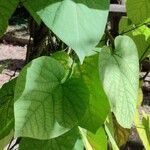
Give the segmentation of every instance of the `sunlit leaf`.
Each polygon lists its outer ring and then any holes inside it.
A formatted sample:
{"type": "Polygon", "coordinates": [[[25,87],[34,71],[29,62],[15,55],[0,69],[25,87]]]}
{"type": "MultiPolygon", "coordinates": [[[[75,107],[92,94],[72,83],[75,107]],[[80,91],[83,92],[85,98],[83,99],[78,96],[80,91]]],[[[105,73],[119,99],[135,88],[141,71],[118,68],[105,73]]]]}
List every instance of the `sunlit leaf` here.
{"type": "Polygon", "coordinates": [[[103,83],[104,89],[108,97],[111,104],[111,108],[115,115],[118,122],[122,127],[126,128],[130,128],[132,125],[135,111],[136,107],[136,102],[138,94],[139,71],[139,66],[137,50],[135,45],[132,39],[127,36],[118,36],[115,40],[115,49],[113,50],[108,47],[104,47],[101,53],[100,54],[100,67],[99,65],[100,72],[100,76],[103,83]]]}
{"type": "Polygon", "coordinates": [[[119,27],[120,33],[123,33],[131,37],[135,43],[137,48],[140,61],[146,57],[150,54],[150,30],[146,25],[142,25],[138,27],[137,27],[134,25],[132,23],[127,17],[122,17],[121,21],[120,19],[119,27]]]}
{"type": "Polygon", "coordinates": [[[25,5],[29,7],[37,13],[45,24],[64,42],[69,46],[76,52],[79,57],[81,62],[83,62],[85,56],[89,55],[97,44],[98,44],[104,33],[105,25],[106,25],[109,7],[109,0],[94,0],[96,1],[90,0],[87,1],[81,0],[74,1],[70,0],[61,0],[63,1],[55,0],[48,0],[50,1],[44,0],[26,0],[25,5]]]}
{"type": "Polygon", "coordinates": [[[107,137],[105,131],[103,127],[100,127],[96,133],[94,134],[84,129],[80,128],[80,130],[82,137],[86,150],[107,150],[107,137]]]}
{"type": "Polygon", "coordinates": [[[109,115],[106,120],[105,125],[105,129],[110,142],[113,150],[119,150],[119,148],[116,141],[115,136],[115,130],[112,117],[110,116],[112,115],[109,115]]]}
{"type": "Polygon", "coordinates": [[[143,118],[141,122],[140,116],[138,110],[136,112],[135,121],[135,125],[138,133],[143,143],[146,150],[149,150],[150,148],[150,116],[146,114],[143,112],[143,118]]]}
{"type": "Polygon", "coordinates": [[[54,59],[49,57],[42,57],[34,60],[25,67],[21,72],[18,78],[15,91],[15,135],[18,136],[28,137],[42,139],[50,139],[61,135],[71,129],[80,122],[85,114],[89,99],[89,92],[86,86],[82,80],[76,78],[72,78],[65,81],[64,79],[65,75],[65,71],[63,67],[59,62],[54,59]]]}

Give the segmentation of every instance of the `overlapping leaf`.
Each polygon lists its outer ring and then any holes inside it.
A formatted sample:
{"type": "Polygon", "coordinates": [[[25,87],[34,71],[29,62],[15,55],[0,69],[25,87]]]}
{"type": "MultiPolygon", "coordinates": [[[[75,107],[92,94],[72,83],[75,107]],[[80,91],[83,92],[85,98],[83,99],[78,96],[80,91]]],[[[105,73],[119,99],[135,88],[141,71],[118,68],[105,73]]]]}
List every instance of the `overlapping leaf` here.
{"type": "Polygon", "coordinates": [[[90,97],[89,106],[83,120],[82,121],[81,125],[82,127],[94,132],[103,124],[110,110],[109,102],[103,89],[101,81],[99,77],[98,66],[98,55],[92,55],[94,56],[87,57],[84,62],[83,65],[77,64],[74,70],[74,76],[77,77],[81,78],[85,83],[89,89],[90,97]]]}
{"type": "Polygon", "coordinates": [[[103,127],[100,127],[96,133],[94,134],[88,131],[81,128],[80,129],[80,130],[84,144],[84,145],[86,149],[87,150],[107,150],[107,137],[105,131],[103,127]]]}
{"type": "Polygon", "coordinates": [[[82,80],[76,78],[72,78],[65,81],[62,79],[65,77],[65,73],[64,69],[60,63],[54,59],[49,57],[42,57],[34,60],[26,66],[20,74],[16,84],[15,95],[15,132],[16,136],[20,136],[27,137],[42,139],[48,139],[56,137],[61,135],[69,130],[74,126],[78,124],[85,112],[88,104],[89,96],[89,92],[87,88],[82,80]]]}
{"type": "Polygon", "coordinates": [[[129,36],[133,39],[137,47],[138,52],[139,56],[140,61],[141,60],[143,59],[150,54],[150,30],[146,25],[142,25],[138,27],[134,26],[130,20],[126,17],[122,17],[122,18],[119,25],[119,31],[120,33],[124,33],[129,36]]]}
{"type": "Polygon", "coordinates": [[[100,72],[101,80],[102,80],[105,91],[109,99],[111,104],[111,108],[114,113],[119,124],[125,128],[130,128],[132,125],[135,111],[136,107],[136,102],[138,94],[138,84],[139,76],[138,78],[139,73],[138,56],[136,47],[132,39],[127,36],[118,36],[115,40],[115,49],[113,50],[108,47],[104,47],[101,53],[100,54],[100,72]]]}
{"type": "Polygon", "coordinates": [[[14,102],[13,98],[14,100],[14,90],[15,80],[13,80],[9,82],[5,84],[4,84],[0,90],[0,139],[1,139],[7,135],[8,135],[11,130],[13,129],[14,121],[14,108],[13,106],[14,102]]]}
{"type": "Polygon", "coordinates": [[[35,1],[30,0],[26,0],[24,3],[27,7],[35,11],[39,15],[42,20],[58,37],[75,51],[79,57],[81,62],[83,62],[84,57],[90,53],[91,53],[94,48],[98,43],[103,35],[107,19],[109,7],[109,0],[94,0],[96,1],[90,0],[87,1],[83,0],[60,0],[33,0],[35,1]]]}
{"type": "Polygon", "coordinates": [[[81,144],[79,143],[78,143],[79,137],[79,133],[78,129],[73,129],[59,137],[49,140],[39,140],[28,138],[23,138],[21,141],[19,148],[21,150],[26,150],[30,149],[35,150],[42,150],[40,149],[49,150],[73,150],[71,149],[78,150],[83,150],[83,145],[79,147],[78,148],[80,149],[75,149],[76,145],[77,144],[81,144]]]}

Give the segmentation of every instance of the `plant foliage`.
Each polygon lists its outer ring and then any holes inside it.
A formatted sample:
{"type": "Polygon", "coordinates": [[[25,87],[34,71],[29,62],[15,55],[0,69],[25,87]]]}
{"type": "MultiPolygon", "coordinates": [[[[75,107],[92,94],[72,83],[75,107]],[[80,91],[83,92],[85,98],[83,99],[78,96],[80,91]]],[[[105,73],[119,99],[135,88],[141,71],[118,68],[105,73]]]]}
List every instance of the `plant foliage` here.
{"type": "MultiPolygon", "coordinates": [[[[149,121],[149,117],[145,115],[141,124],[136,108],[139,89],[139,63],[150,54],[150,30],[149,26],[150,20],[150,0],[127,0],[126,4],[127,10],[127,16],[121,19],[119,27],[119,35],[114,39],[107,29],[107,22],[110,2],[107,0],[30,0],[10,0],[0,0],[0,38],[6,30],[9,19],[15,10],[18,4],[22,4],[34,19],[38,28],[44,26],[51,35],[51,42],[58,41],[60,45],[58,49],[48,53],[41,57],[34,57],[22,69],[18,77],[3,85],[0,90],[0,148],[4,148],[13,136],[16,140],[20,150],[85,150],[106,150],[108,147],[108,138],[112,149],[117,150],[126,143],[132,124],[139,125],[146,129],[137,129],[145,147],[148,148],[149,129],[148,125],[149,121]],[[133,118],[136,113],[136,119],[133,118]]],[[[41,54],[39,46],[36,50],[41,54]]],[[[34,35],[33,41],[37,44],[34,35]]],[[[42,37],[41,33],[35,33],[42,37]]]]}

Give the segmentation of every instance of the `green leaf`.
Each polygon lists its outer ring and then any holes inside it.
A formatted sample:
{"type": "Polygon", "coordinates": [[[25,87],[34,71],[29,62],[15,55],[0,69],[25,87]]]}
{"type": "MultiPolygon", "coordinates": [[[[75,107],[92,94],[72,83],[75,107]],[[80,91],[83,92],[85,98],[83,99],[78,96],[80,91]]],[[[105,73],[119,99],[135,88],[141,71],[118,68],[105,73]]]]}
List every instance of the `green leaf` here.
{"type": "Polygon", "coordinates": [[[66,52],[62,51],[57,51],[59,52],[55,52],[52,56],[52,57],[60,62],[63,66],[65,70],[70,70],[70,69],[72,65],[73,61],[66,52]]]}
{"type": "Polygon", "coordinates": [[[150,22],[149,18],[150,20],[150,0],[127,0],[126,4],[127,12],[127,16],[131,19],[134,24],[139,24],[149,20],[150,22]]]}
{"type": "Polygon", "coordinates": [[[82,80],[76,78],[72,78],[64,81],[65,74],[65,70],[59,62],[52,58],[48,57],[41,57],[34,60],[25,67],[21,72],[18,78],[15,91],[15,135],[18,136],[28,137],[42,139],[47,139],[54,138],[61,135],[69,130],[73,127],[78,124],[82,117],[85,113],[88,103],[89,97],[89,92],[82,80]]]}
{"type": "Polygon", "coordinates": [[[146,150],[149,150],[150,148],[150,117],[147,113],[146,115],[143,111],[142,113],[143,117],[141,122],[141,120],[138,110],[136,111],[135,120],[135,125],[140,138],[141,138],[141,139],[146,150]]]}
{"type": "MultiPolygon", "coordinates": [[[[79,137],[79,132],[76,127],[75,129],[73,129],[66,133],[56,138],[49,140],[39,140],[28,138],[23,138],[21,141],[19,148],[19,150],[42,150],[40,149],[47,150],[73,150],[73,149],[76,145],[78,141],[79,137]]],[[[83,145],[82,148],[77,150],[83,150],[83,145]]]]}
{"type": "Polygon", "coordinates": [[[84,129],[80,128],[80,130],[82,137],[86,150],[107,150],[107,137],[105,131],[103,127],[100,127],[96,133],[94,134],[84,129]]]}
{"type": "Polygon", "coordinates": [[[84,146],[83,142],[81,138],[80,138],[78,139],[77,139],[76,143],[73,149],[74,150],[84,150],[84,146]]]}
{"type": "Polygon", "coordinates": [[[145,25],[138,26],[138,27],[132,24],[130,20],[126,17],[122,17],[121,21],[120,19],[119,27],[120,33],[124,33],[132,38],[135,43],[137,47],[138,52],[140,61],[150,54],[150,29],[145,25]]]}
{"type": "Polygon", "coordinates": [[[0,150],[4,150],[4,149],[9,143],[14,134],[14,132],[12,131],[8,134],[10,135],[5,136],[4,138],[0,140],[0,150]]]}
{"type": "Polygon", "coordinates": [[[108,47],[104,47],[101,53],[100,54],[100,76],[103,83],[104,89],[108,97],[111,104],[111,108],[115,115],[118,122],[121,126],[125,128],[129,128],[132,126],[133,120],[134,115],[136,107],[136,102],[138,94],[139,69],[138,56],[136,47],[132,39],[127,36],[118,36],[115,40],[115,48],[116,49],[112,50],[108,47]]]}
{"type": "Polygon", "coordinates": [[[94,0],[96,1],[90,0],[87,1],[83,0],[75,0],[77,1],[69,0],[61,0],[63,1],[55,0],[33,0],[28,0],[24,3],[27,5],[35,11],[39,15],[42,20],[58,37],[75,51],[79,57],[81,62],[83,62],[85,56],[90,54],[96,45],[98,44],[104,33],[105,25],[106,25],[109,7],[109,0],[94,0]]]}
{"type": "Polygon", "coordinates": [[[23,4],[26,9],[27,9],[30,14],[34,19],[37,23],[38,24],[40,25],[42,21],[41,20],[37,13],[31,8],[33,7],[29,7],[31,6],[25,3],[26,0],[25,1],[23,0],[23,4]]]}
{"type": "Polygon", "coordinates": [[[111,115],[108,115],[108,116],[105,123],[105,129],[110,142],[113,150],[119,150],[119,148],[116,142],[115,137],[115,129],[113,123],[113,121],[111,115]]]}
{"type": "Polygon", "coordinates": [[[10,0],[12,1],[8,0],[0,0],[0,37],[2,36],[6,29],[8,24],[8,21],[11,16],[15,10],[17,5],[19,1],[20,0],[10,0]]]}
{"type": "Polygon", "coordinates": [[[14,106],[13,108],[14,100],[13,102],[14,96],[14,88],[16,79],[15,81],[15,79],[3,85],[1,89],[0,90],[0,139],[1,139],[10,133],[10,132],[14,126],[14,106]]]}
{"type": "Polygon", "coordinates": [[[98,60],[99,62],[98,56],[100,55],[92,55],[94,56],[87,57],[84,62],[83,65],[77,64],[75,68],[74,69],[74,73],[73,75],[82,79],[85,83],[89,89],[90,99],[88,108],[83,120],[82,121],[80,125],[80,126],[89,130],[93,132],[96,132],[99,127],[103,124],[110,110],[109,102],[103,89],[101,81],[99,77],[99,71],[98,60]]]}

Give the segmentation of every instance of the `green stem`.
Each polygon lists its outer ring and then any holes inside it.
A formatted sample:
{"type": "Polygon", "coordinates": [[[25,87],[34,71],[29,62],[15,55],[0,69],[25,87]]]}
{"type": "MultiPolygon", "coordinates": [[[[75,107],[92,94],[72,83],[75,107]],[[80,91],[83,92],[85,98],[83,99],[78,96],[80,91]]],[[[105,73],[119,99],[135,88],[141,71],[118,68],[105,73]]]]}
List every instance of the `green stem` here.
{"type": "Polygon", "coordinates": [[[150,48],[150,43],[142,55],[139,61],[141,62],[139,63],[141,63],[144,56],[150,48]]]}
{"type": "Polygon", "coordinates": [[[148,22],[138,25],[134,25],[136,26],[132,28],[119,34],[120,35],[122,35],[132,31],[138,28],[139,28],[144,25],[148,25],[150,22],[148,22]]]}

